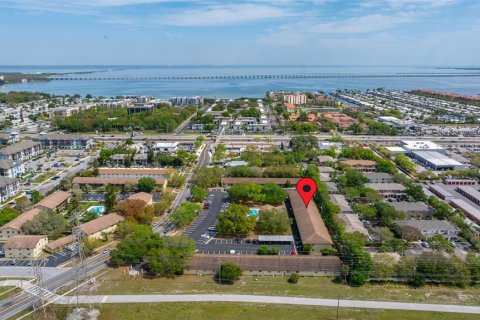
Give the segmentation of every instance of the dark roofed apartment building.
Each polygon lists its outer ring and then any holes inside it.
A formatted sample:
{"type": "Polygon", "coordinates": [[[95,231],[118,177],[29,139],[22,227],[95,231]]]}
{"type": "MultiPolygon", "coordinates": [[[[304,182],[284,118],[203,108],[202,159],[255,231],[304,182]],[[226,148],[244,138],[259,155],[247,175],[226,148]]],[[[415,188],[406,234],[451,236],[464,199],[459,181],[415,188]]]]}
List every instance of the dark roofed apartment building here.
{"type": "Polygon", "coordinates": [[[8,146],[0,150],[0,160],[24,161],[36,156],[42,153],[42,148],[41,143],[30,140],[27,140],[8,146]]]}
{"type": "Polygon", "coordinates": [[[41,143],[43,147],[47,148],[56,149],[89,149],[93,144],[93,137],[89,136],[85,136],[72,134],[45,134],[33,138],[34,141],[41,143]]]}

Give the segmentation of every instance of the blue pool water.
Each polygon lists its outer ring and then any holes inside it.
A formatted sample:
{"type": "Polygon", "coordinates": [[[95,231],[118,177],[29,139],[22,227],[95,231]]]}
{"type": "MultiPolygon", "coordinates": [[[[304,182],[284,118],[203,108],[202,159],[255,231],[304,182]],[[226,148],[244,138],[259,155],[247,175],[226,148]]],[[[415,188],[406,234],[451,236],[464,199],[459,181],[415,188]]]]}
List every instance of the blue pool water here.
{"type": "Polygon", "coordinates": [[[253,216],[257,217],[260,211],[259,209],[255,208],[250,208],[250,210],[248,214],[248,216],[253,216]]]}
{"type": "Polygon", "coordinates": [[[105,207],[103,206],[92,206],[87,209],[88,212],[93,212],[97,214],[98,215],[103,215],[103,214],[105,211],[105,207]]]}

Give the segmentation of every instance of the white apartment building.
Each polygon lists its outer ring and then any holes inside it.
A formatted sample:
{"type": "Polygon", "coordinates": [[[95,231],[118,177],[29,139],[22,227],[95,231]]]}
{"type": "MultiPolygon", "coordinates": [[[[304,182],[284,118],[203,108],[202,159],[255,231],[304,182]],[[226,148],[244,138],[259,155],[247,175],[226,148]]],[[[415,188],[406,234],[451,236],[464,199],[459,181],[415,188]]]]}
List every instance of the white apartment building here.
{"type": "Polygon", "coordinates": [[[305,104],[307,100],[306,95],[302,93],[296,93],[294,94],[288,94],[284,95],[284,102],[290,103],[296,105],[298,105],[305,104]]]}

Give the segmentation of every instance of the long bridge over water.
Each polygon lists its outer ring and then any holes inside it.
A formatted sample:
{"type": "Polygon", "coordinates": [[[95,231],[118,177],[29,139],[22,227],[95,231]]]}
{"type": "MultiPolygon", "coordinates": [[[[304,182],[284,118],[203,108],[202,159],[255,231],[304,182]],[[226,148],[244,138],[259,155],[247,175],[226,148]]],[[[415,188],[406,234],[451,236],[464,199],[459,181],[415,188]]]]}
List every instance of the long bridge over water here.
{"type": "Polygon", "coordinates": [[[242,80],[283,79],[331,79],[342,78],[346,79],[363,78],[432,78],[430,77],[442,78],[451,77],[449,78],[460,77],[480,77],[480,73],[414,73],[412,74],[400,73],[398,74],[315,74],[281,74],[239,75],[227,75],[205,76],[142,76],[144,77],[128,76],[96,77],[90,76],[86,77],[66,76],[54,76],[50,78],[53,80],[141,80],[145,81],[154,80],[234,80],[238,79],[242,80]]]}

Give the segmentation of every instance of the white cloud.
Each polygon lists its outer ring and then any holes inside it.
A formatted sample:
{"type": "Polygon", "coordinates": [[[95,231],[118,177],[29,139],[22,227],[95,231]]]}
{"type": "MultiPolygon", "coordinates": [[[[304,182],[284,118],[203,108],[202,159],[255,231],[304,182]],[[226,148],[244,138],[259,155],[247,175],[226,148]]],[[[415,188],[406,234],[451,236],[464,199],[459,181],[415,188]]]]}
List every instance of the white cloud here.
{"type": "Polygon", "coordinates": [[[364,33],[387,30],[397,25],[413,21],[413,17],[409,14],[401,14],[389,16],[390,15],[372,14],[363,16],[348,18],[344,20],[338,20],[330,22],[319,23],[310,27],[308,31],[316,33],[327,34],[347,34],[364,33]]]}
{"type": "Polygon", "coordinates": [[[180,26],[210,26],[234,24],[275,19],[293,16],[294,14],[275,6],[270,6],[258,4],[247,3],[245,4],[237,4],[217,5],[209,6],[205,8],[188,10],[174,14],[171,14],[160,17],[158,23],[162,24],[180,26]]]}

